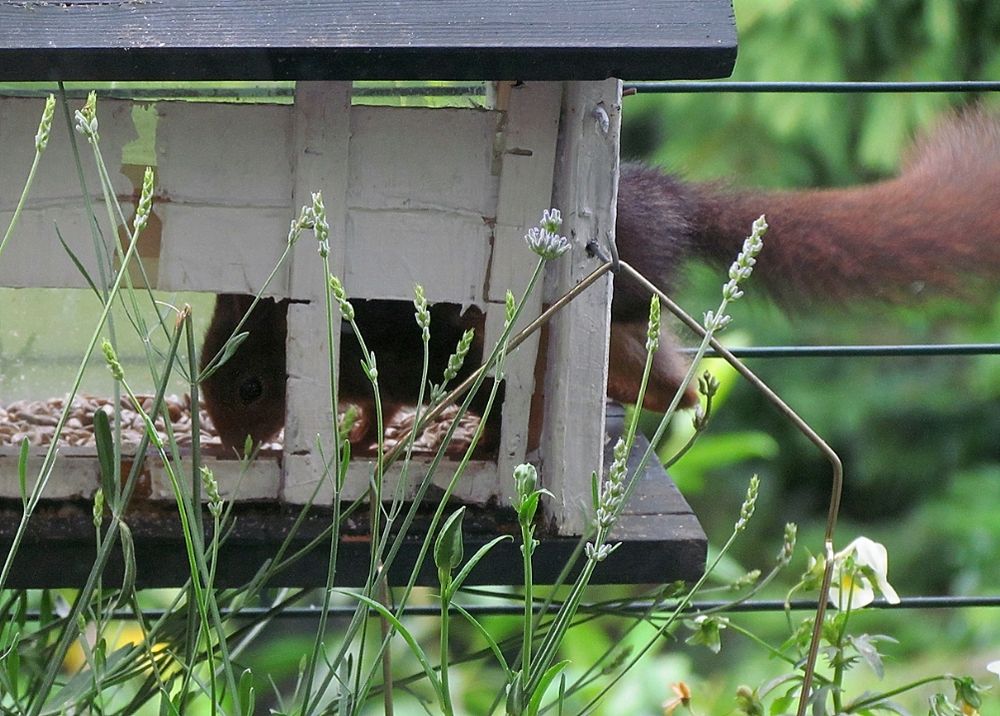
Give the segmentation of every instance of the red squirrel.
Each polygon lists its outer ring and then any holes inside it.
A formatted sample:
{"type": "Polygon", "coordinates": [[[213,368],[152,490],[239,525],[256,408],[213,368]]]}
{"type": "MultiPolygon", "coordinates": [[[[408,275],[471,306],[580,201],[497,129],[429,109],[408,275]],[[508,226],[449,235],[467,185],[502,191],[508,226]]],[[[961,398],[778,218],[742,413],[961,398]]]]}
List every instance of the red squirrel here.
{"type": "MultiPolygon", "coordinates": [[[[898,301],[919,296],[924,288],[971,294],[970,276],[995,287],[1000,277],[1000,213],[996,206],[1000,177],[1000,117],[978,109],[955,115],[915,143],[899,176],[873,184],[839,189],[767,192],[729,189],[719,184],[686,183],[653,167],[623,164],[619,186],[616,242],[620,257],[669,292],[680,264],[691,257],[726,267],[735,257],[754,219],[765,213],[770,227],[751,282],[787,305],[838,302],[856,298],[898,301]]],[[[245,328],[251,334],[230,361],[204,384],[206,405],[225,445],[242,445],[247,433],[260,442],[279,432],[284,419],[284,307],[280,304],[261,302],[245,328]]],[[[649,296],[638,284],[623,275],[616,278],[613,302],[608,396],[626,402],[634,401],[645,360],[646,320],[649,296]]],[[[684,373],[684,363],[669,345],[660,345],[644,406],[658,411],[667,407],[684,373]]],[[[219,350],[250,301],[246,297],[220,296],[203,348],[203,362],[219,350]]],[[[382,385],[415,401],[419,367],[416,378],[406,369],[382,385]]],[[[369,343],[385,367],[382,352],[392,351],[398,330],[406,330],[397,319],[384,340],[369,343]]],[[[354,375],[342,376],[341,396],[371,389],[354,375]]],[[[456,328],[442,336],[441,352],[447,357],[461,331],[456,328]]],[[[690,406],[697,397],[689,390],[682,403],[690,406]]],[[[409,361],[421,353],[397,355],[409,361]]]]}
{"type": "MultiPolygon", "coordinates": [[[[224,447],[242,449],[248,433],[256,444],[269,441],[284,427],[286,367],[285,350],[287,302],[261,298],[240,330],[249,334],[233,356],[202,382],[205,404],[224,447]]],[[[369,349],[376,353],[380,393],[387,419],[397,407],[416,403],[421,376],[423,351],[421,331],[413,318],[414,308],[409,302],[354,301],[355,319],[369,349]]],[[[351,436],[352,442],[373,441],[369,428],[374,428],[372,386],[360,367],[363,355],[353,330],[345,327],[340,338],[339,373],[339,394],[341,405],[352,404],[361,410],[351,436]]],[[[482,334],[483,314],[473,307],[464,313],[455,304],[437,304],[430,306],[432,334],[429,350],[428,380],[438,383],[465,328],[473,326],[482,334]]],[[[201,369],[220,351],[252,304],[253,296],[220,293],[202,346],[201,369]]],[[[482,362],[482,343],[475,340],[455,381],[462,381],[482,362]]]]}

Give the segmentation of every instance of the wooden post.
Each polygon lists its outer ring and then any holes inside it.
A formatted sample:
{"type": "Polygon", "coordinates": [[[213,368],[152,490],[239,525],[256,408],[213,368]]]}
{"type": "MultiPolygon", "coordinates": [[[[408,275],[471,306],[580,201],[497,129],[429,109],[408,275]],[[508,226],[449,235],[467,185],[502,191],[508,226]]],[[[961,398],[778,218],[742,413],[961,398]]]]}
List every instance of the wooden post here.
{"type": "MultiPolygon", "coordinates": [[[[555,496],[555,514],[560,534],[580,534],[592,510],[590,483],[592,471],[602,474],[605,433],[605,398],[610,317],[611,277],[607,275],[563,308],[553,320],[549,334],[544,413],[542,472],[545,485],[555,496]]],[[[555,300],[600,264],[586,253],[585,244],[594,239],[603,246],[614,231],[617,194],[621,83],[613,79],[599,83],[571,82],[565,84],[556,165],[555,206],[563,212],[563,232],[573,240],[573,250],[548,266],[546,301],[555,300]]]]}

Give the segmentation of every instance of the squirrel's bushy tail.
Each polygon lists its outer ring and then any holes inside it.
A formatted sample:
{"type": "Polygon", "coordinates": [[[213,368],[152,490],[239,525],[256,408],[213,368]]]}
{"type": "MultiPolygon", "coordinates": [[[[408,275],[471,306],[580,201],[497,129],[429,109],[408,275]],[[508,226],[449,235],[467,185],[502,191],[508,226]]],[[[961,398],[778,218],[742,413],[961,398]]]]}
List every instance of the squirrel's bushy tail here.
{"type": "MultiPolygon", "coordinates": [[[[651,168],[625,165],[620,182],[617,240],[620,257],[669,290],[678,263],[692,256],[725,267],[733,261],[754,220],[763,213],[770,225],[751,285],[760,286],[787,307],[865,299],[901,302],[935,291],[966,297],[993,295],[1000,284],[1000,116],[978,108],[948,117],[937,129],[915,143],[899,176],[869,185],[834,189],[766,192],[729,190],[717,184],[688,184],[651,168]]],[[[641,320],[648,298],[643,290],[624,279],[617,284],[612,318],[622,324],[641,320]]]]}
{"type": "Polygon", "coordinates": [[[975,108],[952,116],[915,143],[899,176],[875,184],[836,189],[761,192],[728,190],[713,184],[685,184],[651,169],[626,167],[621,180],[618,245],[622,258],[668,284],[676,263],[692,256],[725,266],[733,260],[754,219],[764,213],[770,226],[755,279],[783,303],[840,301],[856,298],[902,301],[928,288],[960,292],[970,278],[1000,284],[1000,115],[975,108]]]}

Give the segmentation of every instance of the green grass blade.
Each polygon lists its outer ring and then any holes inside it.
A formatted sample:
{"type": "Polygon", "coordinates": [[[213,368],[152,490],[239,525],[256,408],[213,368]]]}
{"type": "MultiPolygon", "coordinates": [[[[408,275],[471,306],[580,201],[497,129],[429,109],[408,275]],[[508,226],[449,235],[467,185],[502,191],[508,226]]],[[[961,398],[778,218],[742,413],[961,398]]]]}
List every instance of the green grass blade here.
{"type": "Polygon", "coordinates": [[[27,479],[27,463],[30,450],[30,444],[28,438],[24,437],[21,442],[18,463],[18,474],[19,488],[23,507],[27,509],[28,502],[27,479]]]}
{"type": "Polygon", "coordinates": [[[479,548],[475,554],[469,559],[452,581],[452,591],[457,590],[475,567],[487,554],[494,546],[503,541],[508,540],[513,540],[512,535],[502,535],[495,538],[488,543],[479,548]]]}
{"type": "Polygon", "coordinates": [[[85,267],[64,239],[58,226],[55,226],[55,232],[60,243],[67,254],[81,275],[99,299],[103,301],[103,297],[101,292],[91,278],[85,267]]]}
{"type": "Polygon", "coordinates": [[[115,448],[108,415],[102,409],[94,412],[93,425],[102,489],[107,499],[114,508],[117,492],[115,481],[115,448]]]}
{"type": "Polygon", "coordinates": [[[505,673],[506,678],[509,682],[513,675],[499,645],[487,629],[460,605],[453,603],[450,605],[460,613],[477,631],[485,640],[505,673]]]}
{"type": "Polygon", "coordinates": [[[363,602],[370,608],[375,610],[385,619],[391,623],[393,627],[402,637],[407,644],[418,661],[437,695],[440,703],[444,704],[440,681],[435,669],[413,635],[394,614],[378,601],[357,593],[336,589],[335,591],[363,602]]]}
{"type": "Polygon", "coordinates": [[[541,706],[541,702],[545,693],[552,682],[563,670],[569,664],[569,660],[564,660],[553,665],[544,673],[535,689],[531,695],[526,710],[526,716],[537,716],[541,706]]]}

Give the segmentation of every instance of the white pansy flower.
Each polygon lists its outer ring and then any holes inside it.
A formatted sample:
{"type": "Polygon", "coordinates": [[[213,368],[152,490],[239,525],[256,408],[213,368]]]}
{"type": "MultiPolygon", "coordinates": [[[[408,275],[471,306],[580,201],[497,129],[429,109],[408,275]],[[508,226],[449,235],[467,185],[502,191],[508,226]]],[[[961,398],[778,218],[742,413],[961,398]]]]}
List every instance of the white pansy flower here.
{"type": "Polygon", "coordinates": [[[877,592],[882,594],[890,604],[898,604],[900,600],[896,592],[889,583],[887,578],[888,558],[886,548],[881,544],[866,537],[858,537],[834,556],[834,573],[829,598],[838,609],[865,607],[873,602],[877,592]]]}

